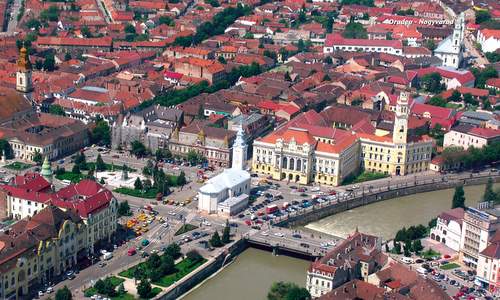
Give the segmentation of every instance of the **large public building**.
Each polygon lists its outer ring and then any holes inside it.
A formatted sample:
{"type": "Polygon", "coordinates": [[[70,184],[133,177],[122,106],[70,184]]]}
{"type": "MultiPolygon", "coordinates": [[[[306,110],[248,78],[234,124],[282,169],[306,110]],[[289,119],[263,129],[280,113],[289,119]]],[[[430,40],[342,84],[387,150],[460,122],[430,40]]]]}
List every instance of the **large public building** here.
{"type": "Polygon", "coordinates": [[[432,154],[433,140],[427,136],[408,135],[409,111],[409,94],[402,92],[398,99],[394,119],[392,134],[382,136],[376,135],[374,130],[369,130],[370,124],[347,130],[335,127],[335,122],[329,119],[327,114],[317,113],[313,110],[303,113],[268,135],[254,141],[253,148],[252,170],[257,173],[270,176],[276,180],[285,180],[302,184],[314,183],[335,186],[341,185],[344,179],[362,170],[396,176],[416,173],[428,170],[432,154]]]}

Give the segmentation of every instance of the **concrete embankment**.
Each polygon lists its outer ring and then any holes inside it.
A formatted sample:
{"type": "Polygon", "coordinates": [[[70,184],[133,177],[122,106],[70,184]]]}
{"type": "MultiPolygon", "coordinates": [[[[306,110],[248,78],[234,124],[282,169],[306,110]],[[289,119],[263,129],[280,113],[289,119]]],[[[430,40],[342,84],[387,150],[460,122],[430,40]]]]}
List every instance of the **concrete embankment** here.
{"type": "Polygon", "coordinates": [[[396,188],[393,187],[389,190],[373,193],[367,192],[363,195],[336,203],[324,203],[318,207],[314,207],[304,212],[288,215],[280,220],[274,225],[286,227],[302,226],[307,224],[338,213],[350,210],[357,207],[381,201],[403,196],[420,193],[453,188],[460,185],[477,185],[486,184],[489,178],[492,178],[494,182],[500,182],[500,177],[497,173],[496,175],[468,177],[470,178],[451,179],[446,181],[440,181],[424,183],[411,186],[404,186],[396,188]]]}
{"type": "Polygon", "coordinates": [[[239,239],[226,249],[220,252],[214,257],[209,258],[207,262],[172,286],[167,289],[154,299],[169,300],[177,299],[203,281],[219,270],[248,247],[247,242],[243,239],[239,239]]]}

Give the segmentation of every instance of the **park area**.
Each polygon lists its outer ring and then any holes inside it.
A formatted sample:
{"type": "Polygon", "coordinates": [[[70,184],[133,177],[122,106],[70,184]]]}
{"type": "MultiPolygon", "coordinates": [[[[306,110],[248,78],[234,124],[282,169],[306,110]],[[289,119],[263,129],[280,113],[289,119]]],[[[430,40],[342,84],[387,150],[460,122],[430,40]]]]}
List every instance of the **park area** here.
{"type": "Polygon", "coordinates": [[[119,273],[119,276],[131,279],[138,279],[142,281],[149,281],[151,284],[163,287],[168,287],[181,279],[208,261],[204,258],[195,250],[189,251],[183,259],[180,259],[182,256],[180,249],[177,244],[170,244],[165,250],[163,255],[153,254],[144,262],[138,264],[126,270],[119,273]],[[180,262],[175,263],[175,258],[179,258],[180,262]]]}
{"type": "Polygon", "coordinates": [[[4,167],[12,170],[16,170],[18,171],[27,169],[33,166],[34,165],[24,163],[22,162],[14,162],[12,163],[7,165],[4,167]]]}

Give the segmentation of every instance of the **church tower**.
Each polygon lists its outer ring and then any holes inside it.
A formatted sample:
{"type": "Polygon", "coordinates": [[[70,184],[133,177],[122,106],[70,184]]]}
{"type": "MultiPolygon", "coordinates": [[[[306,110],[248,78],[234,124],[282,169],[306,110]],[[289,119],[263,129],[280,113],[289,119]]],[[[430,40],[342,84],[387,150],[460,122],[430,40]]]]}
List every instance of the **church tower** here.
{"type": "Polygon", "coordinates": [[[49,161],[48,156],[45,156],[45,157],[44,161],[42,165],[41,172],[42,177],[46,179],[48,182],[52,183],[52,177],[53,175],[50,162],[49,161]]]}
{"type": "Polygon", "coordinates": [[[233,169],[244,170],[246,166],[247,153],[247,149],[248,147],[245,141],[243,128],[240,124],[240,127],[237,133],[237,136],[233,144],[232,163],[232,167],[233,169]]]}
{"type": "Polygon", "coordinates": [[[407,142],[408,123],[409,113],[409,95],[405,92],[401,92],[398,98],[396,108],[393,132],[393,142],[396,144],[406,144],[407,142]]]}
{"type": "Polygon", "coordinates": [[[30,62],[28,53],[27,49],[23,46],[20,50],[19,59],[18,57],[17,63],[16,86],[16,90],[23,93],[29,93],[33,90],[32,83],[32,67],[30,62]]]}
{"type": "Polygon", "coordinates": [[[458,17],[455,22],[453,34],[452,39],[452,46],[454,47],[455,51],[460,52],[462,51],[462,47],[464,38],[465,25],[464,14],[462,11],[458,17]]]}

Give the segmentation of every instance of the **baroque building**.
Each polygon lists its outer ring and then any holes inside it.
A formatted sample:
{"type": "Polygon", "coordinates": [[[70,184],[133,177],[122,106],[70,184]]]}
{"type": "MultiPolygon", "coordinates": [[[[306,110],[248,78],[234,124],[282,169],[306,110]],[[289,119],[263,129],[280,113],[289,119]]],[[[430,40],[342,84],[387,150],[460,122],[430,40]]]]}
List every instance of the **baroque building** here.
{"type": "Polygon", "coordinates": [[[252,163],[252,169],[257,173],[268,175],[277,180],[285,180],[297,182],[301,184],[317,183],[335,186],[340,185],[345,178],[356,173],[361,169],[371,172],[376,172],[393,175],[402,175],[411,174],[428,170],[432,152],[433,140],[426,136],[408,136],[409,96],[406,92],[401,94],[397,102],[392,136],[380,136],[361,128],[352,128],[348,130],[337,128],[326,117],[311,110],[302,114],[263,138],[255,140],[252,163]]]}
{"type": "Polygon", "coordinates": [[[437,47],[434,51],[435,56],[441,59],[443,66],[450,67],[455,69],[459,68],[463,59],[464,44],[465,32],[465,20],[464,13],[461,13],[455,21],[454,29],[452,34],[439,43],[437,47]]]}

